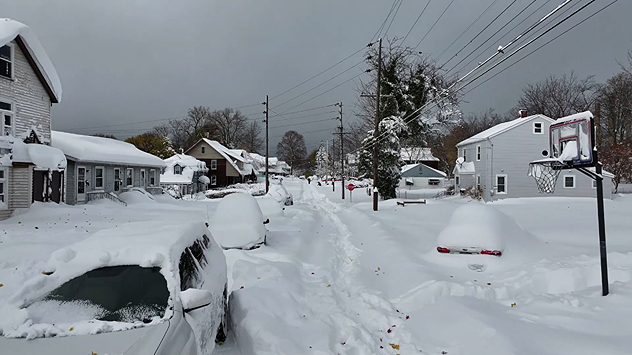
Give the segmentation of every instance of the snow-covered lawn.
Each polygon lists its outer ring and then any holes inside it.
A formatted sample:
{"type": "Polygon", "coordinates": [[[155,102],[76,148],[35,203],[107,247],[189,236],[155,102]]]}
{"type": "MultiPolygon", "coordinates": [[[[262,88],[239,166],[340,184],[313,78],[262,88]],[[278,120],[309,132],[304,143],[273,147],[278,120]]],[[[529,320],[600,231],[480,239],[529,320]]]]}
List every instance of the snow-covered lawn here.
{"type": "MultiPolygon", "coordinates": [[[[450,224],[453,213],[462,205],[482,203],[456,196],[438,200],[428,199],[426,204],[397,205],[395,200],[380,202],[380,211],[372,212],[370,198],[362,188],[353,192],[353,203],[340,199],[340,184],[333,193],[330,186],[309,184],[304,180],[284,179],[283,183],[294,196],[294,205],[269,220],[266,245],[256,250],[226,250],[230,296],[231,324],[227,342],[214,351],[221,354],[486,354],[629,354],[632,347],[632,242],[629,232],[632,228],[632,196],[621,196],[605,201],[611,295],[602,298],[601,293],[596,207],[595,199],[553,197],[505,200],[484,205],[514,220],[519,227],[515,235],[506,235],[503,256],[442,254],[436,251],[438,237],[450,224]]],[[[131,203],[127,208],[105,201],[83,206],[34,205],[28,212],[0,223],[0,306],[29,278],[41,273],[49,256],[58,248],[81,240],[99,230],[137,221],[185,220],[204,221],[213,215],[220,200],[174,201],[160,195],[155,202],[131,203]]]]}

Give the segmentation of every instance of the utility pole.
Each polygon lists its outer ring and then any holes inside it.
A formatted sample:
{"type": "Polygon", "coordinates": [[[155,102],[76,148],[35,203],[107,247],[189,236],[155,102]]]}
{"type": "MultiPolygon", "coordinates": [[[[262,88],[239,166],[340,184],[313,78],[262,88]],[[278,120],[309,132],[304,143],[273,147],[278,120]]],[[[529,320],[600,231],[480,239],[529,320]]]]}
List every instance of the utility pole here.
{"type": "Polygon", "coordinates": [[[340,124],[339,128],[340,138],[340,151],[341,173],[341,194],[343,201],[345,198],[345,191],[344,168],[344,145],[343,140],[344,142],[343,119],[343,112],[342,108],[344,103],[340,102],[335,104],[335,105],[339,107],[339,116],[340,124]]]}
{"type": "Polygon", "coordinates": [[[380,38],[378,42],[378,55],[377,80],[376,103],[376,113],[374,134],[373,161],[373,211],[378,211],[378,192],[377,188],[378,174],[378,138],[380,119],[380,110],[381,92],[380,88],[381,84],[381,74],[382,52],[382,38],[380,38]]]}
{"type": "Polygon", "coordinates": [[[265,110],[263,113],[265,114],[266,134],[266,151],[265,172],[265,187],[266,195],[269,191],[269,112],[269,102],[268,95],[266,95],[266,100],[263,104],[265,105],[265,110]]]}

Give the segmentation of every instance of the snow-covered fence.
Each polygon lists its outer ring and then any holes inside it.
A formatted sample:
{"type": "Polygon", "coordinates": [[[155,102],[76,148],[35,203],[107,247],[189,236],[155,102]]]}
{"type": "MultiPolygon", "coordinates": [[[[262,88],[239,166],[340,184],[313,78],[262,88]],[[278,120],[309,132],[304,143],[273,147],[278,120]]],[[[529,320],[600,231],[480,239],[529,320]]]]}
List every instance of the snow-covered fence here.
{"type": "Polygon", "coordinates": [[[126,202],[118,198],[114,193],[102,191],[91,191],[86,193],[86,203],[92,201],[102,199],[107,199],[114,202],[118,203],[122,205],[127,206],[126,202]]]}

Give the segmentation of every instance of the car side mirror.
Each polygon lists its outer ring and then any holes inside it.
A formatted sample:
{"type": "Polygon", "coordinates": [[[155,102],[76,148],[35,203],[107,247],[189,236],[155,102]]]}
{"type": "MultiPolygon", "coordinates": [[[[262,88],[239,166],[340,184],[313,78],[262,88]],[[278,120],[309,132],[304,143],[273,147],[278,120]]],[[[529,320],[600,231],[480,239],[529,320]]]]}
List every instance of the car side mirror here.
{"type": "Polygon", "coordinates": [[[180,297],[184,311],[186,312],[197,309],[207,306],[212,303],[213,299],[213,295],[210,291],[191,288],[188,289],[180,293],[180,297]]]}

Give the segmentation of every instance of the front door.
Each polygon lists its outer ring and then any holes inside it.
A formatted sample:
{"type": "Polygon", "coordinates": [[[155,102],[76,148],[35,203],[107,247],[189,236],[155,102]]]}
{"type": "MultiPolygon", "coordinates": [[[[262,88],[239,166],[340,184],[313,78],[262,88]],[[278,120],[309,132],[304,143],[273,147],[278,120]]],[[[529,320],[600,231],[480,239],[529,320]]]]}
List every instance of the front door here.
{"type": "Polygon", "coordinates": [[[84,166],[78,166],[77,169],[77,182],[76,180],[77,188],[77,202],[85,202],[86,184],[86,167],[84,166]]]}
{"type": "Polygon", "coordinates": [[[144,189],[146,188],[146,170],[144,169],[140,169],[140,186],[143,190],[144,189]]]}

